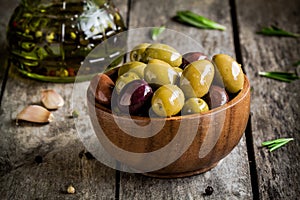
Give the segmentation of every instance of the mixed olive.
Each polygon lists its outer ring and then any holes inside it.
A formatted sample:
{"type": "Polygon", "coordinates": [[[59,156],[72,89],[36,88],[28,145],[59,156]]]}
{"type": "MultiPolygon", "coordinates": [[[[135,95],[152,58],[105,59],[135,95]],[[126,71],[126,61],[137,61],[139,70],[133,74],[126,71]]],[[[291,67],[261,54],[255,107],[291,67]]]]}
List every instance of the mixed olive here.
{"type": "Polygon", "coordinates": [[[213,56],[211,61],[205,54],[198,52],[190,52],[182,55],[174,48],[165,44],[158,43],[154,44],[143,43],[133,48],[130,54],[130,61],[115,69],[109,73],[105,74],[99,74],[92,79],[88,90],[94,95],[97,102],[111,109],[119,114],[125,114],[143,116],[148,116],[153,114],[159,117],[169,117],[179,115],[186,115],[198,113],[203,113],[223,105],[227,103],[232,98],[243,88],[244,80],[244,75],[241,66],[231,56],[224,54],[218,54],[213,56]]]}

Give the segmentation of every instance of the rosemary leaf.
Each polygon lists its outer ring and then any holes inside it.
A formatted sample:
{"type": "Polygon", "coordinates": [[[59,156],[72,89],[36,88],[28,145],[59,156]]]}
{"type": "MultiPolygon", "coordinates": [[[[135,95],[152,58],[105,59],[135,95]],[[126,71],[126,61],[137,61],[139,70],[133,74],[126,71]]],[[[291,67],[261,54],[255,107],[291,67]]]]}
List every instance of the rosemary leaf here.
{"type": "Polygon", "coordinates": [[[152,30],[151,34],[152,40],[157,40],[157,37],[165,30],[165,26],[161,26],[159,27],[154,27],[152,30]]]}
{"type": "Polygon", "coordinates": [[[199,28],[206,29],[213,29],[225,31],[226,27],[215,22],[209,19],[199,15],[190,11],[178,11],[174,19],[179,22],[188,24],[199,28]]]}
{"type": "Polygon", "coordinates": [[[295,74],[296,73],[284,72],[278,72],[273,71],[269,72],[261,72],[257,73],[261,76],[262,76],[273,79],[281,81],[290,83],[291,82],[295,80],[300,79],[300,77],[295,74]]]}
{"type": "Polygon", "coordinates": [[[271,152],[283,146],[289,142],[295,139],[293,138],[279,138],[281,139],[272,140],[263,142],[260,144],[264,147],[267,147],[269,150],[271,152]]]}
{"type": "Polygon", "coordinates": [[[287,141],[280,143],[272,146],[269,150],[271,152],[283,146],[289,142],[290,141],[287,141]]]}
{"type": "Polygon", "coordinates": [[[272,27],[265,27],[261,29],[261,30],[256,33],[261,34],[269,36],[277,36],[294,37],[300,37],[300,34],[298,34],[286,31],[275,26],[270,26],[272,27]]]}
{"type": "Polygon", "coordinates": [[[288,140],[286,139],[288,138],[278,138],[280,139],[273,140],[262,142],[262,145],[265,146],[269,146],[273,144],[276,144],[281,143],[288,140]]]}

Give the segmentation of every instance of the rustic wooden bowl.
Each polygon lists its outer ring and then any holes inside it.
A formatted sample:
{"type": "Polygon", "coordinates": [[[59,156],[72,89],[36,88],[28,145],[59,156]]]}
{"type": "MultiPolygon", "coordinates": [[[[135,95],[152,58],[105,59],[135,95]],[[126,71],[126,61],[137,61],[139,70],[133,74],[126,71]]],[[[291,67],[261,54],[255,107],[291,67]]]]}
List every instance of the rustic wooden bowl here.
{"type": "Polygon", "coordinates": [[[164,178],[184,177],[205,172],[216,166],[219,161],[231,152],[234,147],[238,144],[246,128],[250,110],[250,83],[245,75],[244,88],[231,101],[220,107],[211,110],[204,114],[197,114],[182,116],[176,116],[168,118],[155,118],[132,116],[117,116],[112,114],[111,110],[97,103],[96,105],[92,95],[88,95],[88,106],[94,130],[99,140],[107,152],[118,161],[139,171],[139,166],[141,172],[147,175],[164,178]],[[128,134],[128,130],[138,135],[138,131],[135,126],[130,127],[133,121],[137,125],[144,126],[148,125],[149,130],[154,129],[160,122],[164,122],[164,124],[157,134],[147,137],[138,137],[135,135],[128,134]],[[174,145],[168,149],[168,153],[165,152],[157,157],[147,157],[148,153],[154,152],[159,153],[159,150],[165,147],[178,136],[179,132],[185,134],[181,134],[174,145]],[[168,159],[180,149],[184,150],[178,157],[178,159],[168,159]],[[139,157],[122,154],[129,151],[132,154],[139,154],[139,157]],[[156,164],[163,167],[155,170],[156,164]],[[151,165],[145,170],[145,165],[151,165]],[[119,128],[121,122],[123,128],[119,128]],[[147,169],[155,169],[153,172],[147,169]],[[115,147],[123,151],[116,150],[115,147]],[[184,125],[180,126],[183,122],[184,125]]]}

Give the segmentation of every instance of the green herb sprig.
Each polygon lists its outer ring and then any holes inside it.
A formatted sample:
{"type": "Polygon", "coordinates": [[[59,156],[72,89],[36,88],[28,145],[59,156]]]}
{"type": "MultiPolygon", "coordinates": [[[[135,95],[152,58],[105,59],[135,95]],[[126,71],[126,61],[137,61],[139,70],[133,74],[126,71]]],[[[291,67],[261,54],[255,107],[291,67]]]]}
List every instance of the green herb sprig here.
{"type": "Polygon", "coordinates": [[[291,141],[295,139],[293,138],[279,138],[281,139],[272,140],[263,142],[260,144],[264,147],[267,147],[269,150],[271,152],[281,147],[291,141]]]}
{"type": "Polygon", "coordinates": [[[153,41],[157,40],[158,36],[165,30],[165,26],[161,26],[159,27],[154,27],[151,32],[151,36],[152,40],[155,40],[153,41]]]}
{"type": "Polygon", "coordinates": [[[205,17],[199,15],[190,11],[178,11],[174,19],[175,20],[179,22],[188,24],[202,29],[213,29],[225,31],[226,27],[211,20],[205,17]]]}
{"type": "Polygon", "coordinates": [[[257,73],[261,76],[262,76],[273,79],[281,81],[290,83],[291,82],[295,80],[300,79],[300,77],[295,74],[296,73],[284,72],[278,72],[273,71],[269,72],[261,72],[257,73]]]}
{"type": "Polygon", "coordinates": [[[271,26],[269,27],[265,27],[261,29],[261,30],[256,33],[261,34],[269,36],[277,36],[294,37],[300,37],[300,34],[293,33],[282,29],[275,26],[271,26]]]}

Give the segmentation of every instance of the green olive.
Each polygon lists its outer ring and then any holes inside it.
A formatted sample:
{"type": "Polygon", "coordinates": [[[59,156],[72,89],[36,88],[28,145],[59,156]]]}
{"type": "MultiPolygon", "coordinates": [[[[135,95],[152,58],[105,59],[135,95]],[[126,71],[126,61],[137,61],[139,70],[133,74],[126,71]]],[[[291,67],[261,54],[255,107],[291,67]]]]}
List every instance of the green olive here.
{"type": "Polygon", "coordinates": [[[144,79],[150,84],[152,84],[160,86],[168,84],[175,84],[178,77],[178,74],[174,68],[169,65],[169,64],[162,61],[156,60],[158,59],[154,59],[150,62],[148,63],[144,70],[144,79]]]}
{"type": "Polygon", "coordinates": [[[208,91],[214,77],[214,67],[212,63],[210,61],[206,60],[199,60],[191,63],[184,69],[181,77],[180,78],[180,87],[183,91],[186,97],[188,98],[192,97],[196,97],[200,98],[205,95],[208,91]]]}
{"type": "Polygon", "coordinates": [[[122,75],[116,80],[115,87],[117,94],[119,94],[123,87],[130,82],[134,80],[137,80],[141,78],[135,73],[130,71],[128,72],[127,72],[122,75]]]}
{"type": "Polygon", "coordinates": [[[168,63],[162,60],[156,59],[153,59],[149,60],[148,64],[160,64],[167,65],[171,67],[172,66],[168,63]]]}
{"type": "Polygon", "coordinates": [[[181,65],[182,61],[182,57],[180,53],[175,49],[172,47],[165,44],[155,43],[157,44],[153,44],[147,47],[142,56],[142,61],[147,63],[148,62],[153,59],[158,59],[164,61],[168,63],[173,67],[178,67],[181,65]]]}
{"type": "Polygon", "coordinates": [[[179,74],[180,77],[181,75],[183,71],[184,70],[179,67],[174,67],[175,71],[179,74]]]}
{"type": "Polygon", "coordinates": [[[164,85],[159,88],[154,92],[151,103],[152,105],[152,109],[158,116],[165,117],[169,117],[175,115],[180,112],[184,104],[185,99],[184,95],[182,91],[178,86],[168,84],[170,85],[164,85]]]}
{"type": "Polygon", "coordinates": [[[202,99],[201,98],[197,98],[193,97],[195,98],[189,98],[185,103],[181,111],[182,115],[185,115],[197,113],[201,113],[205,112],[209,110],[208,104],[202,99]]]}
{"type": "Polygon", "coordinates": [[[146,43],[142,43],[134,47],[130,53],[130,60],[133,61],[140,61],[142,58],[142,56],[147,47],[151,45],[152,44],[146,43]]]}
{"type": "Polygon", "coordinates": [[[218,54],[213,56],[213,61],[221,75],[224,85],[227,91],[231,93],[235,93],[239,91],[243,88],[244,80],[244,75],[240,64],[236,63],[238,62],[228,55],[224,54],[218,54]]]}
{"type": "Polygon", "coordinates": [[[135,61],[131,61],[133,62],[128,62],[124,64],[119,68],[118,72],[118,76],[120,76],[129,71],[132,72],[136,73],[142,80],[144,76],[144,69],[146,66],[146,64],[141,62],[135,61]]]}

